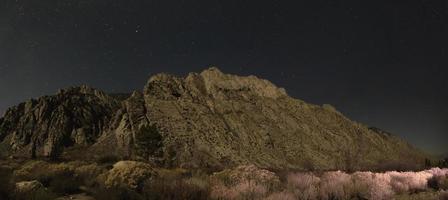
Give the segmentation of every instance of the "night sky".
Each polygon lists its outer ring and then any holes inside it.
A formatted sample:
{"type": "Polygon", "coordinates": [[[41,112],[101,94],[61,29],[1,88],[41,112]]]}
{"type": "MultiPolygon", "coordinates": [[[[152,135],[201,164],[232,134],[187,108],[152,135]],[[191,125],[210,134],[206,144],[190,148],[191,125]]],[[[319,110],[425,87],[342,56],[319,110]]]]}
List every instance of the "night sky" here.
{"type": "Polygon", "coordinates": [[[234,0],[175,1],[161,0],[0,0],[0,114],[9,107],[30,98],[55,93],[60,88],[76,85],[85,84],[110,92],[126,92],[142,89],[147,79],[152,74],[162,72],[184,75],[188,72],[199,72],[209,66],[218,66],[223,72],[244,75],[252,74],[270,80],[279,86],[285,88],[291,96],[316,104],[331,104],[352,119],[391,132],[428,151],[435,153],[448,152],[448,45],[448,1],[412,0],[401,1],[387,0],[365,1],[354,0],[302,1],[259,0],[255,1],[234,0]]]}

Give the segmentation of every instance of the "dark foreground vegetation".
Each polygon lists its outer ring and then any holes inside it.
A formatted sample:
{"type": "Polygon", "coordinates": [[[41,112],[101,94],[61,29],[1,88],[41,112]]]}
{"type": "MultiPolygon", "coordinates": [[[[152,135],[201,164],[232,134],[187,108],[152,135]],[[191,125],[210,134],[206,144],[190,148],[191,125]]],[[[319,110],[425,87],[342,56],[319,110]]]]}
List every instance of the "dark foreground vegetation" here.
{"type": "Polygon", "coordinates": [[[22,161],[14,160],[1,160],[0,175],[0,199],[35,200],[59,199],[136,200],[169,199],[261,199],[272,200],[276,199],[323,200],[366,199],[380,200],[393,199],[402,199],[443,200],[448,199],[448,169],[434,168],[426,170],[413,172],[402,172],[392,171],[375,173],[369,171],[348,173],[340,171],[312,172],[271,171],[258,168],[252,165],[239,166],[234,168],[212,173],[196,170],[156,168],[147,163],[132,161],[118,161],[113,157],[105,157],[93,162],[81,161],[59,162],[49,162],[41,160],[22,161]]]}

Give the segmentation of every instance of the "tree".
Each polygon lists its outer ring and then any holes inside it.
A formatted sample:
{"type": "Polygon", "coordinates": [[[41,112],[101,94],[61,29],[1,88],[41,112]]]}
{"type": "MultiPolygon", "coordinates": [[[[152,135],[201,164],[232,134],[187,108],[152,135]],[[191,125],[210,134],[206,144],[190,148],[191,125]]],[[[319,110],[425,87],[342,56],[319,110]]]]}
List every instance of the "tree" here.
{"type": "Polygon", "coordinates": [[[159,151],[159,150],[162,146],[162,137],[159,132],[156,126],[154,125],[144,125],[146,126],[142,126],[136,134],[135,148],[137,156],[143,157],[144,159],[148,159],[153,156],[157,157],[160,152],[159,151]]]}
{"type": "Polygon", "coordinates": [[[425,158],[425,167],[428,168],[432,167],[432,165],[431,160],[430,160],[427,158],[425,158]]]}

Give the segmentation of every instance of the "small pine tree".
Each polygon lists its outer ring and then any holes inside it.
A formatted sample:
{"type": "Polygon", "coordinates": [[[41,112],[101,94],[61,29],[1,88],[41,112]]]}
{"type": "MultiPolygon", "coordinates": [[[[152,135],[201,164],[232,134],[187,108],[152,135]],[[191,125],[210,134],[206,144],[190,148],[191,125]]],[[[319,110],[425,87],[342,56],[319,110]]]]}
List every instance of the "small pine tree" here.
{"type": "Polygon", "coordinates": [[[428,168],[432,167],[432,164],[430,159],[426,158],[425,159],[425,167],[428,168]]]}
{"type": "Polygon", "coordinates": [[[142,126],[136,134],[135,148],[137,156],[139,156],[145,159],[149,159],[152,156],[158,156],[159,150],[162,146],[162,137],[159,132],[156,126],[154,125],[144,125],[146,126],[142,126]]]}
{"type": "Polygon", "coordinates": [[[441,160],[440,159],[438,167],[444,168],[448,167],[448,158],[446,158],[441,160]]]}

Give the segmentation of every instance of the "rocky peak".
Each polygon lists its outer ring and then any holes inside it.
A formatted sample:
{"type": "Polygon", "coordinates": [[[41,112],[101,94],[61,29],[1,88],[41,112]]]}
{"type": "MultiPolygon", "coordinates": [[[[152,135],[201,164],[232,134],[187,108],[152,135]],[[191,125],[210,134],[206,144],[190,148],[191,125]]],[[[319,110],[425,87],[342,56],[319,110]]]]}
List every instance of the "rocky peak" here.
{"type": "Polygon", "coordinates": [[[71,87],[64,89],[59,90],[56,96],[60,98],[71,98],[75,96],[85,98],[88,100],[93,100],[104,101],[102,102],[107,103],[116,104],[117,103],[115,99],[102,91],[96,89],[88,86],[86,85],[82,85],[78,87],[71,87]]]}
{"type": "Polygon", "coordinates": [[[61,90],[56,95],[50,96],[44,96],[37,99],[32,99],[9,109],[2,120],[0,120],[0,140],[8,136],[10,146],[14,154],[34,157],[35,156],[42,156],[57,157],[61,152],[63,147],[67,147],[76,144],[85,145],[94,143],[108,125],[109,119],[117,109],[119,105],[113,98],[98,90],[85,86],[73,87],[61,90]]]}
{"type": "Polygon", "coordinates": [[[259,78],[255,76],[250,76],[244,77],[235,75],[227,74],[222,73],[217,67],[212,67],[207,69],[200,73],[200,75],[204,81],[205,88],[206,88],[208,93],[216,96],[221,91],[229,91],[250,92],[250,93],[260,97],[272,98],[275,99],[287,95],[285,89],[277,87],[269,81],[259,78]]]}
{"type": "Polygon", "coordinates": [[[199,73],[190,73],[186,78],[181,78],[171,75],[162,73],[152,76],[149,80],[145,88],[145,94],[160,99],[169,99],[173,100],[182,97],[196,98],[205,97],[209,97],[221,99],[241,98],[248,99],[251,97],[258,97],[276,99],[282,97],[287,96],[286,92],[283,88],[279,88],[270,82],[269,81],[252,76],[244,77],[235,75],[225,74],[215,67],[212,67],[199,73]]]}

